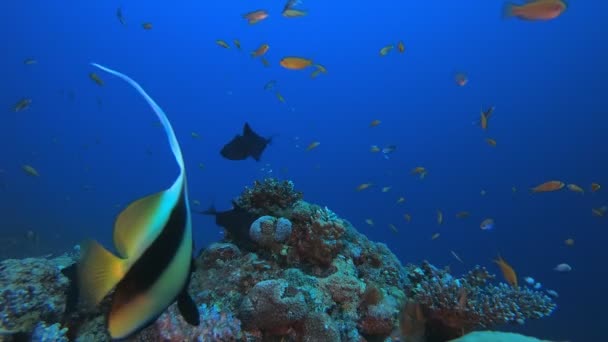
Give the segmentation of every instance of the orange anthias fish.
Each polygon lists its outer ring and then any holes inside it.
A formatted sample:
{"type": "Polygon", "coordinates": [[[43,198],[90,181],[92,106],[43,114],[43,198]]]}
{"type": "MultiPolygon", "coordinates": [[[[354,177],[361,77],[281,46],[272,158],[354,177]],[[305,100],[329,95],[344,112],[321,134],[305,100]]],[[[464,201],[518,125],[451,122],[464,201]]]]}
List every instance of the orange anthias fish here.
{"type": "Polygon", "coordinates": [[[404,53],[405,51],[405,46],[403,42],[401,41],[399,41],[397,45],[397,48],[400,53],[404,53]]]}
{"type": "Polygon", "coordinates": [[[505,17],[515,17],[526,20],[549,20],[554,19],[561,15],[566,10],[567,6],[565,2],[561,0],[533,0],[521,5],[516,5],[508,2],[505,6],[504,13],[505,17]]]}
{"type": "Polygon", "coordinates": [[[494,261],[499,267],[500,268],[504,278],[507,282],[509,284],[514,287],[518,287],[517,275],[514,269],[513,269],[499,254],[498,259],[494,260],[494,261]]]}
{"type": "Polygon", "coordinates": [[[249,24],[252,25],[257,23],[265,19],[269,16],[268,12],[264,10],[257,10],[245,14],[244,13],[243,18],[247,19],[249,24]]]}
{"type": "Polygon", "coordinates": [[[280,60],[280,65],[285,68],[287,69],[294,70],[299,70],[304,69],[311,66],[314,62],[310,59],[303,58],[299,57],[286,57],[280,60]]]}
{"type": "Polygon", "coordinates": [[[488,121],[491,116],[492,115],[495,108],[496,107],[492,106],[486,111],[484,112],[482,109],[480,116],[480,124],[482,129],[485,130],[488,128],[488,121]]]}
{"type": "Polygon", "coordinates": [[[466,85],[468,82],[468,78],[466,74],[462,72],[460,72],[456,74],[454,78],[457,85],[461,86],[461,87],[466,85]]]}
{"type": "Polygon", "coordinates": [[[261,44],[256,50],[251,53],[252,57],[259,57],[264,55],[269,49],[269,45],[267,44],[261,44]]]}
{"type": "Polygon", "coordinates": [[[532,193],[547,192],[551,192],[560,190],[564,188],[566,184],[560,181],[552,180],[554,181],[549,181],[539,185],[531,189],[532,193]]]}
{"type": "Polygon", "coordinates": [[[591,192],[595,192],[599,190],[600,190],[601,186],[599,183],[592,183],[591,188],[591,192]]]}

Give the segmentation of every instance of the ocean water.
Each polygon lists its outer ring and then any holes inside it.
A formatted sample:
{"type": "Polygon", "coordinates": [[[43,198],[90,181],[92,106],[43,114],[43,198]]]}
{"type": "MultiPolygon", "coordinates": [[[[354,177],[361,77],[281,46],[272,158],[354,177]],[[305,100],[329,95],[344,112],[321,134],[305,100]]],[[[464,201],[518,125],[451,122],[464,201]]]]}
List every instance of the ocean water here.
{"type": "MultiPolygon", "coordinates": [[[[328,206],[373,240],[385,242],[404,264],[426,260],[459,274],[479,264],[499,273],[492,260],[500,253],[522,277],[531,276],[559,294],[557,311],[550,317],[514,329],[553,340],[604,341],[603,323],[608,318],[605,269],[608,217],[593,217],[591,209],[608,205],[606,189],[590,193],[592,181],[608,187],[608,124],[605,101],[608,88],[607,2],[593,0],[569,3],[566,12],[554,21],[538,22],[501,18],[502,1],[419,1],[335,2],[306,0],[299,6],[310,11],[306,18],[282,18],[283,2],[257,0],[252,2],[200,1],[161,2],[75,1],[21,1],[3,2],[0,32],[3,45],[0,61],[0,187],[0,239],[3,257],[37,256],[63,251],[89,237],[110,245],[113,219],[128,202],[171,184],[177,172],[163,133],[145,102],[127,84],[88,65],[94,61],[128,74],[142,85],[170,117],[184,153],[191,199],[201,203],[194,209],[229,209],[231,200],[255,180],[270,177],[293,180],[308,201],[328,206]],[[275,138],[260,160],[231,161],[221,158],[219,149],[240,131],[246,121],[259,135],[275,138]],[[329,70],[312,80],[309,70],[287,70],[278,64],[284,56],[305,56],[329,70]],[[552,179],[578,184],[585,189],[585,195],[567,191],[531,195],[529,188],[552,179]],[[241,14],[258,9],[267,9],[271,16],[256,25],[248,25],[241,14]],[[263,43],[269,43],[268,68],[249,54],[263,43]],[[478,126],[480,109],[496,106],[487,131],[478,126]],[[398,146],[388,159],[369,151],[371,145],[385,146],[391,144],[398,146]],[[380,57],[380,48],[402,40],[407,50],[380,57]],[[23,112],[13,112],[14,104],[23,98],[32,98],[31,106],[23,112]],[[466,71],[469,81],[463,88],[455,85],[454,74],[466,71]],[[493,218],[497,226],[490,232],[478,228],[484,218],[493,218]],[[556,273],[552,268],[563,261],[574,268],[570,273],[556,273]],[[273,79],[284,103],[263,86],[273,79]],[[89,72],[97,72],[106,83],[101,88],[88,77],[89,72]],[[409,172],[423,165],[429,172],[423,180],[409,172]],[[36,168],[40,177],[33,177],[21,171],[24,164],[36,168]],[[121,25],[115,14],[121,6],[127,25],[121,25]],[[360,193],[354,190],[361,182],[374,184],[360,193]],[[457,211],[470,211],[469,219],[456,219],[457,211]],[[229,50],[217,46],[218,38],[231,44],[229,50]],[[443,212],[444,223],[437,225],[436,210],[443,212]],[[484,139],[495,138],[498,146],[490,148],[484,139]],[[232,39],[240,39],[242,52],[233,47],[232,39]],[[305,151],[314,140],[321,143],[315,150],[305,151]],[[462,257],[464,265],[455,260],[450,250],[462,257]],[[143,30],[143,22],[152,22],[152,30],[143,30]],[[370,129],[370,121],[378,119],[382,124],[370,129]],[[570,248],[563,242],[570,237],[576,241],[570,248]],[[36,59],[36,64],[24,65],[26,58],[36,59]],[[402,218],[406,212],[413,218],[409,224],[402,218]],[[396,235],[387,225],[396,225],[396,235]],[[364,220],[374,219],[372,228],[364,220]],[[395,203],[403,195],[405,203],[395,203]]],[[[211,217],[196,215],[193,223],[198,248],[222,237],[211,217]]]]}

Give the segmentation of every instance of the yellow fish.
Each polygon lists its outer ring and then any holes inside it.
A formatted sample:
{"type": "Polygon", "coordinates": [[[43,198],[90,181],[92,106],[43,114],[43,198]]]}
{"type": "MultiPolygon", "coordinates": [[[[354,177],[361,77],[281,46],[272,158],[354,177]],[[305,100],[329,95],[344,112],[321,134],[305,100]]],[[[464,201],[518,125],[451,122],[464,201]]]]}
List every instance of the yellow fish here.
{"type": "Polygon", "coordinates": [[[154,322],[158,316],[177,300],[179,309],[187,322],[193,325],[199,325],[200,321],[196,305],[187,292],[192,267],[193,249],[190,202],[188,196],[184,162],[179,144],[168,119],[163,111],[156,103],[137,83],[125,75],[97,64],[92,65],[122,79],[135,88],[151,107],[163,125],[173,156],[179,167],[179,174],[170,186],[166,189],[139,199],[133,202],[117,216],[114,227],[113,241],[118,255],[113,254],[94,240],[83,245],[81,258],[77,265],[77,273],[83,301],[90,305],[98,305],[106,296],[112,292],[110,305],[105,326],[112,339],[125,339],[154,322]]]}
{"type": "Polygon", "coordinates": [[[316,141],[315,141],[311,143],[307,146],[306,151],[310,151],[317,148],[320,144],[320,142],[316,141]]]}

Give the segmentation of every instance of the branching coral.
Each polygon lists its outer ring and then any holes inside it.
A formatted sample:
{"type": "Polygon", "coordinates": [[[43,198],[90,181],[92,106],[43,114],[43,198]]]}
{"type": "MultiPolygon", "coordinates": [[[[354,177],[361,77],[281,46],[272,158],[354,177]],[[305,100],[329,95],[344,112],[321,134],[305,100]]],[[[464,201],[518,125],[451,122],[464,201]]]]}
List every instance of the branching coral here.
{"type": "Polygon", "coordinates": [[[268,178],[261,182],[255,181],[253,188],[246,188],[236,202],[238,206],[246,210],[256,213],[260,215],[286,216],[285,212],[297,202],[302,199],[302,193],[295,190],[293,182],[289,181],[279,181],[273,178],[268,178]]]}
{"type": "Polygon", "coordinates": [[[461,278],[457,279],[453,277],[445,270],[439,270],[426,262],[419,268],[411,269],[408,275],[412,283],[407,295],[424,308],[427,319],[427,330],[452,338],[474,329],[490,327],[502,324],[513,323],[523,324],[527,319],[537,319],[549,315],[555,310],[556,306],[552,300],[541,292],[526,288],[516,288],[503,283],[496,285],[488,283],[494,276],[489,274],[485,268],[477,267],[461,278]]]}

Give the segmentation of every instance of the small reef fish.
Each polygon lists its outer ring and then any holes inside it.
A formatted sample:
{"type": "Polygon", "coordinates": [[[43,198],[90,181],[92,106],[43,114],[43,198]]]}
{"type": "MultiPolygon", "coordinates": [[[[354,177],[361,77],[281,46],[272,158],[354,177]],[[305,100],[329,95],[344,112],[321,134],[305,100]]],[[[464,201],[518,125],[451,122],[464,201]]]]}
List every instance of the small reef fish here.
{"type": "Polygon", "coordinates": [[[440,233],[435,233],[431,236],[431,240],[435,240],[440,237],[440,233]]]}
{"type": "Polygon", "coordinates": [[[401,41],[400,40],[397,44],[397,49],[399,53],[404,53],[405,51],[405,46],[403,42],[401,41]]]}
{"type": "Polygon", "coordinates": [[[116,11],[116,16],[121,25],[126,26],[126,20],[123,14],[122,9],[121,7],[118,7],[116,11]]]}
{"type": "Polygon", "coordinates": [[[389,145],[383,148],[382,149],[383,157],[388,160],[389,159],[390,159],[389,155],[393,153],[397,148],[397,146],[395,145],[389,145]]]}
{"type": "Polygon", "coordinates": [[[412,219],[411,215],[407,213],[405,214],[404,215],[404,220],[408,223],[410,223],[412,219]]]}
{"type": "Polygon", "coordinates": [[[35,177],[39,177],[40,175],[38,171],[33,167],[30,165],[24,165],[23,164],[22,169],[27,175],[35,177]]]}
{"type": "Polygon", "coordinates": [[[31,105],[32,101],[30,98],[24,98],[20,100],[14,105],[14,112],[20,112],[26,110],[31,105]]]}
{"type": "Polygon", "coordinates": [[[480,195],[483,196],[485,196],[487,193],[487,191],[483,189],[480,191],[480,195]]]}
{"type": "Polygon", "coordinates": [[[571,238],[567,238],[569,239],[564,240],[564,244],[567,246],[573,246],[575,242],[575,240],[571,238]]]}
{"type": "Polygon", "coordinates": [[[199,163],[198,165],[199,169],[204,170],[205,168],[205,164],[203,163],[199,163]]]}
{"type": "Polygon", "coordinates": [[[289,18],[302,17],[307,15],[307,11],[294,9],[287,9],[282,12],[282,15],[289,18]]]}
{"type": "Polygon", "coordinates": [[[195,139],[200,139],[200,135],[196,132],[191,132],[191,137],[195,139]]]}
{"type": "Polygon", "coordinates": [[[218,39],[218,40],[215,41],[217,45],[221,47],[226,49],[230,48],[229,44],[223,40],[218,39]]]}
{"type": "Polygon", "coordinates": [[[400,204],[405,202],[407,200],[403,197],[399,197],[396,202],[396,204],[400,204]]]}
{"type": "Polygon", "coordinates": [[[487,138],[486,141],[488,145],[492,147],[496,147],[497,145],[497,144],[496,140],[491,138],[487,138]]]}
{"type": "Polygon", "coordinates": [[[411,174],[415,175],[419,175],[420,179],[423,179],[427,173],[427,170],[424,168],[426,167],[419,166],[412,169],[411,174]]]}
{"type": "Polygon", "coordinates": [[[553,297],[558,299],[559,295],[556,291],[552,290],[548,290],[546,291],[548,295],[553,297]]]}
{"type": "Polygon", "coordinates": [[[532,193],[551,192],[558,191],[564,188],[565,187],[565,183],[556,180],[552,180],[541,184],[531,189],[532,193]]]}
{"type": "Polygon", "coordinates": [[[485,111],[481,110],[480,117],[480,125],[483,130],[487,130],[488,126],[488,123],[489,119],[492,115],[496,107],[492,106],[485,111]]]}
{"type": "Polygon", "coordinates": [[[276,85],[277,81],[275,80],[269,80],[264,86],[264,90],[269,90],[273,89],[276,85]]]}
{"type": "Polygon", "coordinates": [[[554,19],[561,15],[566,10],[567,6],[565,2],[561,0],[530,0],[522,5],[516,5],[511,3],[507,3],[504,8],[504,16],[508,18],[511,17],[515,17],[526,20],[549,20],[554,19]]]}
{"type": "Polygon", "coordinates": [[[381,152],[381,150],[377,145],[373,145],[371,146],[370,147],[370,152],[375,153],[381,152]]]}
{"type": "Polygon", "coordinates": [[[263,67],[270,67],[270,63],[265,57],[261,57],[260,59],[261,63],[265,66],[263,67]]]}
{"type": "Polygon", "coordinates": [[[314,67],[316,67],[316,70],[313,71],[311,75],[311,78],[315,78],[320,74],[322,73],[325,74],[327,73],[327,70],[323,65],[319,64],[314,64],[314,67]]]}
{"type": "Polygon", "coordinates": [[[200,319],[196,305],[187,291],[191,273],[193,269],[193,246],[191,213],[189,204],[184,162],[178,140],[165,113],[134,80],[125,75],[97,64],[92,65],[122,79],[135,88],[151,107],[163,125],[173,156],[179,167],[179,174],[169,188],[134,201],[118,215],[114,227],[114,241],[118,256],[107,250],[97,242],[92,241],[83,246],[81,258],[77,265],[77,273],[83,299],[85,303],[97,305],[114,289],[105,327],[112,339],[125,339],[154,322],[158,316],[177,300],[179,310],[190,325],[199,325],[200,319]]]}
{"type": "Polygon", "coordinates": [[[105,85],[104,84],[104,82],[96,73],[92,72],[93,73],[89,73],[89,78],[98,85],[101,86],[105,85]]]}
{"type": "Polygon", "coordinates": [[[457,85],[462,87],[466,85],[468,82],[468,77],[465,73],[461,72],[459,72],[455,74],[454,79],[457,85]]]}
{"type": "Polygon", "coordinates": [[[145,30],[151,30],[153,27],[152,23],[148,22],[146,22],[142,24],[142,28],[145,30]]]}
{"type": "Polygon", "coordinates": [[[385,186],[387,187],[383,187],[382,190],[383,193],[386,193],[390,191],[392,187],[390,186],[385,186]]]}
{"type": "Polygon", "coordinates": [[[525,283],[531,286],[532,286],[536,283],[535,282],[534,278],[530,277],[525,277],[524,279],[525,283]]]}
{"type": "Polygon", "coordinates": [[[491,218],[487,218],[481,222],[480,227],[481,230],[490,230],[494,229],[495,225],[495,223],[493,219],[491,218]]]}
{"type": "Polygon", "coordinates": [[[470,213],[466,211],[461,211],[456,214],[456,217],[460,219],[468,218],[470,215],[470,213]]]}
{"type": "Polygon", "coordinates": [[[275,95],[276,95],[277,98],[280,102],[285,103],[285,99],[284,98],[280,93],[280,92],[277,91],[275,95]]]}
{"type": "Polygon", "coordinates": [[[285,57],[280,60],[280,65],[285,68],[287,69],[294,70],[301,70],[310,67],[313,63],[314,62],[310,59],[305,58],[292,56],[290,57],[285,57]]]}
{"type": "Polygon", "coordinates": [[[397,234],[398,232],[398,231],[397,227],[393,224],[388,224],[389,228],[393,233],[397,234]]]}
{"type": "Polygon", "coordinates": [[[320,142],[316,141],[315,141],[311,143],[307,146],[306,151],[310,151],[317,148],[320,144],[320,142]]]}
{"type": "Polygon", "coordinates": [[[503,275],[503,277],[507,283],[513,287],[518,287],[518,282],[516,272],[499,254],[498,259],[493,260],[499,267],[503,275]]]}
{"type": "Polygon", "coordinates": [[[374,226],[374,221],[371,219],[366,219],[365,221],[368,225],[373,226],[374,226]]]}
{"type": "Polygon", "coordinates": [[[604,217],[604,216],[608,210],[608,207],[604,206],[603,207],[597,208],[592,208],[592,214],[595,216],[600,217],[604,217]]]}
{"type": "Polygon", "coordinates": [[[554,267],[553,270],[559,272],[570,272],[572,269],[573,268],[569,265],[565,263],[561,263],[554,267]]]}
{"type": "Polygon", "coordinates": [[[394,45],[389,45],[382,47],[379,52],[379,55],[382,56],[382,57],[387,55],[390,51],[394,49],[394,45]]]}
{"type": "Polygon", "coordinates": [[[261,10],[257,10],[243,14],[243,18],[245,18],[248,22],[248,24],[252,25],[257,23],[267,18],[268,18],[269,15],[267,11],[260,9],[261,10]]]}
{"type": "Polygon", "coordinates": [[[236,161],[237,160],[244,160],[250,157],[259,162],[265,149],[272,140],[272,138],[266,138],[261,136],[251,129],[250,125],[246,122],[243,127],[242,134],[238,134],[221,148],[220,153],[225,159],[236,161]]]}
{"type": "Polygon", "coordinates": [[[464,264],[463,260],[452,250],[450,251],[453,257],[458,261],[463,264],[464,264]]]}
{"type": "Polygon", "coordinates": [[[443,214],[441,210],[437,210],[437,222],[440,226],[443,222],[443,214]]]}
{"type": "Polygon", "coordinates": [[[238,50],[241,50],[241,44],[239,40],[238,39],[234,39],[233,42],[233,43],[238,50]]]}
{"type": "Polygon", "coordinates": [[[372,183],[365,183],[361,184],[356,187],[356,191],[362,191],[367,189],[372,186],[372,183]]]}
{"type": "Polygon", "coordinates": [[[596,192],[600,190],[601,189],[601,185],[598,183],[592,183],[591,186],[591,192],[596,192]]]}
{"type": "Polygon", "coordinates": [[[269,45],[265,43],[263,44],[261,44],[255,51],[251,52],[251,56],[254,57],[260,57],[266,54],[269,49],[269,45]]]}
{"type": "Polygon", "coordinates": [[[371,122],[369,125],[369,127],[375,127],[381,124],[381,121],[377,119],[372,121],[371,122]]]}
{"type": "Polygon", "coordinates": [[[579,186],[575,184],[569,184],[565,187],[567,187],[567,189],[573,192],[580,193],[580,194],[584,194],[584,190],[579,186]]]}
{"type": "Polygon", "coordinates": [[[38,63],[37,60],[36,60],[32,58],[27,58],[22,62],[26,65],[33,65],[38,63]]]}

